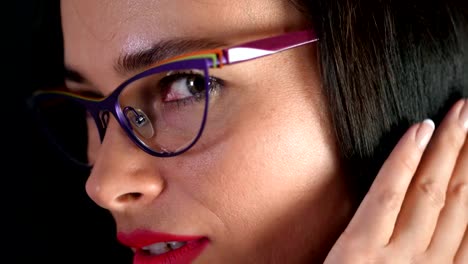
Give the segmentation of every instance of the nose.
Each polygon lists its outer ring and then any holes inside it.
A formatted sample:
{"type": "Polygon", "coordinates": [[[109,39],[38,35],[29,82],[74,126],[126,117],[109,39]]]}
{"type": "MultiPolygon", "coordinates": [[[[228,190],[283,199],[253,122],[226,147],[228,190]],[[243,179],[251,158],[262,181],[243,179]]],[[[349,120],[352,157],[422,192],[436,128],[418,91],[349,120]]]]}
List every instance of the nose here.
{"type": "Polygon", "coordinates": [[[86,192],[93,201],[100,206],[113,212],[123,211],[128,210],[132,207],[139,206],[150,203],[160,195],[164,188],[164,181],[156,164],[158,159],[146,153],[137,146],[131,141],[120,127],[115,119],[111,118],[108,125],[105,137],[95,156],[94,165],[86,184],[86,192]]]}

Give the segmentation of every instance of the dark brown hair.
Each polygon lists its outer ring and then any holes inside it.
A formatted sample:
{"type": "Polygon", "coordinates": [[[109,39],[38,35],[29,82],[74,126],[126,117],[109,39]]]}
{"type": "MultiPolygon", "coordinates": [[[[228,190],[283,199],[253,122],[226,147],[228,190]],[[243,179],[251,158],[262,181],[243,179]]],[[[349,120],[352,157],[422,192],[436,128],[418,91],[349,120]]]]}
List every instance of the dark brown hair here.
{"type": "Polygon", "coordinates": [[[321,72],[332,118],[342,157],[350,172],[347,176],[360,198],[365,194],[382,164],[398,140],[410,125],[431,117],[437,124],[456,100],[468,96],[468,14],[467,1],[377,0],[298,0],[293,2],[308,15],[319,35],[320,40],[318,44],[321,72]]]}

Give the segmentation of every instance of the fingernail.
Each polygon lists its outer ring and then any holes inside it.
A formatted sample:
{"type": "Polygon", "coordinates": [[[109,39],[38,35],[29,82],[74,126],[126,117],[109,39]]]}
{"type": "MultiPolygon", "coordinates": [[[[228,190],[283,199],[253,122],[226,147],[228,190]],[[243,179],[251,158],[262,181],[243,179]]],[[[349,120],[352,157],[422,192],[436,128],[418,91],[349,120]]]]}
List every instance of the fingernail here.
{"type": "Polygon", "coordinates": [[[424,150],[429,142],[435,129],[435,125],[433,121],[430,119],[425,119],[421,124],[416,133],[416,140],[418,145],[421,150],[424,150]]]}
{"type": "Polygon", "coordinates": [[[459,119],[464,129],[468,132],[468,99],[467,101],[465,98],[463,107],[460,113],[459,119]]]}

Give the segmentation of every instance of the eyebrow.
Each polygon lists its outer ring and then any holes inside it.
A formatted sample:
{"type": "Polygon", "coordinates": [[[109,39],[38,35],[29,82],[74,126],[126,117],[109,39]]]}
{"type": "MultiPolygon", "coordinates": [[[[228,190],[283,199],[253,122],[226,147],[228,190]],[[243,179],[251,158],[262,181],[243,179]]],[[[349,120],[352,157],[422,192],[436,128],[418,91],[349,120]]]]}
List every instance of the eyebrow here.
{"type": "MultiPolygon", "coordinates": [[[[113,67],[116,72],[123,76],[140,71],[173,57],[200,50],[221,48],[219,47],[227,46],[227,43],[220,42],[213,39],[203,38],[196,39],[180,38],[179,39],[161,40],[142,50],[133,52],[120,54],[114,63],[113,67]]],[[[65,65],[65,79],[73,82],[82,83],[86,81],[86,78],[79,71],[75,70],[71,67],[65,65]]]]}
{"type": "Polygon", "coordinates": [[[226,44],[212,39],[203,38],[199,39],[175,39],[159,41],[148,48],[143,50],[131,53],[121,54],[114,65],[114,69],[119,73],[123,75],[141,70],[157,64],[165,60],[190,52],[201,50],[219,48],[226,45],[226,44]]]}

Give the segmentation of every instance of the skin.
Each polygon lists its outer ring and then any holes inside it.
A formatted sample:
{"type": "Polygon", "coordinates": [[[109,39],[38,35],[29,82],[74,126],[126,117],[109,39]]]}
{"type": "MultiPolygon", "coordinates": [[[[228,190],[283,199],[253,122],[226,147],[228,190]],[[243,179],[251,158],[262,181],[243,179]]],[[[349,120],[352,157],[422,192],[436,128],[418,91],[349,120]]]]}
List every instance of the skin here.
{"type": "MultiPolygon", "coordinates": [[[[208,236],[212,243],[194,263],[320,263],[326,258],[325,263],[468,263],[468,236],[466,229],[468,222],[468,149],[467,136],[468,103],[462,100],[455,104],[426,147],[434,129],[426,123],[412,126],[397,145],[380,171],[370,191],[352,218],[351,193],[344,181],[346,175],[342,170],[320,84],[314,44],[265,58],[224,68],[215,73],[231,85],[217,102],[229,104],[227,128],[217,140],[202,139],[193,149],[182,155],[167,159],[156,158],[145,153],[132,143],[112,118],[102,146],[88,150],[95,164],[86,186],[87,193],[97,204],[110,211],[114,217],[119,231],[128,232],[141,228],[167,233],[208,236]]],[[[300,14],[284,1],[215,1],[173,0],[169,1],[61,0],[66,65],[86,78],[80,82],[66,81],[72,91],[85,90],[106,95],[135,72],[119,73],[113,65],[121,54],[144,50],[156,41],[178,38],[208,37],[228,44],[233,44],[307,27],[300,14]]]]}
{"type": "MultiPolygon", "coordinates": [[[[322,260],[350,217],[351,205],[330,127],[328,115],[321,92],[314,44],[262,59],[226,67],[215,74],[231,84],[216,103],[229,105],[227,131],[215,142],[208,140],[209,132],[189,152],[173,158],[163,159],[148,155],[132,143],[112,118],[102,147],[89,151],[95,164],[86,186],[87,193],[99,205],[109,210],[115,218],[118,231],[125,232],[142,229],[175,234],[207,236],[212,242],[195,263],[303,263],[312,260],[322,260]]],[[[208,37],[223,43],[233,44],[306,27],[300,14],[288,3],[265,1],[118,1],[62,0],[62,9],[65,55],[65,64],[86,78],[80,82],[67,81],[70,90],[87,90],[106,95],[135,72],[123,74],[116,71],[114,63],[122,53],[130,53],[146,49],[154,42],[166,39],[208,37]],[[221,21],[215,27],[212,21],[221,21]]],[[[216,124],[211,124],[205,131],[215,131],[216,124]]]]}

